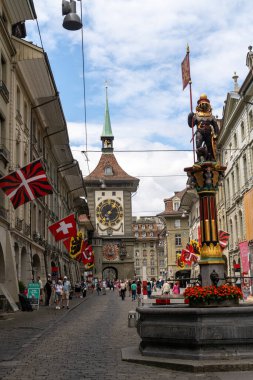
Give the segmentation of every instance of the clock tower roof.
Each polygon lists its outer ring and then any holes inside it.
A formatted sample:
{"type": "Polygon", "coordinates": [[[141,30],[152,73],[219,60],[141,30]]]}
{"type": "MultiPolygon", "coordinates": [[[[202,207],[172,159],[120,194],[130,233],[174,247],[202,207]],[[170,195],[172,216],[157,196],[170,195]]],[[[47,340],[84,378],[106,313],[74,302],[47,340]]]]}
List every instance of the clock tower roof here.
{"type": "Polygon", "coordinates": [[[91,172],[88,176],[84,177],[84,182],[87,186],[88,183],[93,183],[98,181],[100,185],[102,180],[106,186],[110,184],[115,186],[117,182],[124,183],[131,183],[134,187],[133,191],[136,191],[139,183],[139,179],[135,177],[128,175],[121,167],[118,163],[113,153],[109,154],[102,154],[99,162],[95,169],[91,172]]]}
{"type": "Polygon", "coordinates": [[[112,131],[110,117],[108,101],[108,94],[107,87],[108,89],[107,82],[105,87],[106,91],[106,100],[105,113],[104,124],[102,133],[101,137],[102,143],[102,152],[105,153],[109,153],[113,152],[113,143],[114,137],[112,131]]]}

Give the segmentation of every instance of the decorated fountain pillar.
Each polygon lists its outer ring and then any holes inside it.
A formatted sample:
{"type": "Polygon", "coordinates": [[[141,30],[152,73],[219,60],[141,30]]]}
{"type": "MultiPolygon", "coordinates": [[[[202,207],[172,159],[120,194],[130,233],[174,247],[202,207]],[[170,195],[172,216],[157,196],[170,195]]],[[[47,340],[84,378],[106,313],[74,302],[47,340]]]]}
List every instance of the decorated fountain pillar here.
{"type": "Polygon", "coordinates": [[[200,259],[199,263],[200,267],[200,271],[202,278],[202,286],[211,285],[210,276],[214,269],[218,274],[220,278],[224,278],[224,261],[222,258],[222,251],[219,242],[217,220],[216,195],[219,186],[224,176],[225,167],[216,162],[195,163],[192,167],[183,169],[187,172],[188,178],[188,185],[193,188],[195,188],[199,196],[200,224],[201,237],[200,248],[200,259]]]}
{"type": "Polygon", "coordinates": [[[222,251],[219,242],[217,221],[216,194],[217,190],[223,179],[226,167],[220,165],[216,158],[216,142],[219,131],[219,128],[216,119],[212,114],[212,110],[209,99],[203,93],[198,100],[195,113],[190,113],[188,117],[188,125],[192,128],[197,127],[195,134],[196,138],[196,145],[197,161],[192,167],[183,169],[187,172],[188,178],[188,187],[195,188],[199,196],[200,220],[201,239],[200,244],[200,251],[201,255],[199,264],[201,269],[200,271],[202,278],[202,286],[210,285],[210,274],[215,270],[220,278],[224,278],[224,266],[225,262],[222,258],[222,251]]]}

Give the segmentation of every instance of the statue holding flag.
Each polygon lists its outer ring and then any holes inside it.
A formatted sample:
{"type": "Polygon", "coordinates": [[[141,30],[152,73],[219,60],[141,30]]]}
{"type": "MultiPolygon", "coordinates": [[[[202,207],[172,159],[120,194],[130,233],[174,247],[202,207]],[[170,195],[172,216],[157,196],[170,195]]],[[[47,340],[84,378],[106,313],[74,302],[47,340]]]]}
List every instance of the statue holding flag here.
{"type": "Polygon", "coordinates": [[[197,126],[196,137],[196,149],[198,162],[207,161],[216,161],[216,144],[217,136],[219,132],[219,128],[217,122],[215,118],[212,114],[212,109],[209,100],[205,94],[202,94],[199,99],[197,103],[196,109],[196,113],[191,112],[188,117],[188,124],[192,129],[195,125],[197,126]]]}

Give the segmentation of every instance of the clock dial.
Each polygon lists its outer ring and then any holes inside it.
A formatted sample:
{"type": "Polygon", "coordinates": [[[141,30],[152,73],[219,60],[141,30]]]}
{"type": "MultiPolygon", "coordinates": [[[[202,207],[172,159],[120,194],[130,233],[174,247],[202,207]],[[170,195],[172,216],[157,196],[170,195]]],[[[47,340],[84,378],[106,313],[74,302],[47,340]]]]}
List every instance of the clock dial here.
{"type": "Polygon", "coordinates": [[[96,215],[99,222],[100,223],[106,226],[113,226],[119,223],[123,217],[123,209],[120,203],[114,200],[108,199],[103,201],[97,206],[96,211],[96,215]]]}
{"type": "Polygon", "coordinates": [[[106,260],[114,260],[118,258],[119,254],[119,249],[118,244],[111,243],[107,243],[109,244],[104,245],[103,250],[103,255],[106,260]]]}

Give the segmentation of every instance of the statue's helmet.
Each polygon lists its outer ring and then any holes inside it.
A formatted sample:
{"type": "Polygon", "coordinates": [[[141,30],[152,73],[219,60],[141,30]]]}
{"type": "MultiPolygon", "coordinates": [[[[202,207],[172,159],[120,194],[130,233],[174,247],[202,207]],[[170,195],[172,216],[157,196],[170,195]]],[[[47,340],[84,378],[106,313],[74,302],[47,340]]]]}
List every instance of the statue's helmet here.
{"type": "Polygon", "coordinates": [[[208,99],[206,94],[201,94],[199,100],[197,101],[197,105],[196,110],[198,111],[207,112],[211,112],[212,110],[209,99],[208,99]]]}

